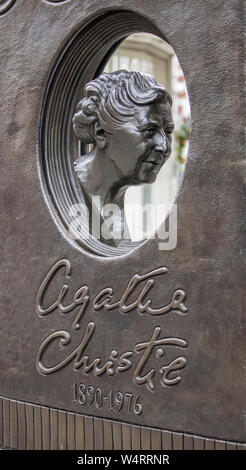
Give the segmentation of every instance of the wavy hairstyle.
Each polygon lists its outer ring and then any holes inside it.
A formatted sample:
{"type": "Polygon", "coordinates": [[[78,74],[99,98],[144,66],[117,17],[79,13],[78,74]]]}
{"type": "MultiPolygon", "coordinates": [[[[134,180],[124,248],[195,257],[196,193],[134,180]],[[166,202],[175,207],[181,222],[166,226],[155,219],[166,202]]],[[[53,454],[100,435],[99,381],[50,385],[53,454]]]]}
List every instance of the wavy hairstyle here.
{"type": "Polygon", "coordinates": [[[136,105],[141,106],[150,104],[156,101],[172,104],[172,100],[167,90],[162,85],[158,84],[153,76],[139,72],[131,71],[122,70],[111,73],[103,73],[97,78],[89,82],[84,89],[84,98],[79,101],[76,112],[73,117],[73,128],[78,138],[87,144],[95,142],[93,127],[97,121],[103,130],[108,133],[112,133],[124,123],[128,121],[129,117],[134,115],[136,110],[136,105]]]}

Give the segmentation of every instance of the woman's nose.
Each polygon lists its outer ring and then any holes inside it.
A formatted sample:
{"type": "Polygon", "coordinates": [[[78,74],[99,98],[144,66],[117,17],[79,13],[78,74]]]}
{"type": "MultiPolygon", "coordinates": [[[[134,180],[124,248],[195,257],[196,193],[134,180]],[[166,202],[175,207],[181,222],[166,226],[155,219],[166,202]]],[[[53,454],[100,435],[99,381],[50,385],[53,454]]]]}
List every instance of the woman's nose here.
{"type": "Polygon", "coordinates": [[[157,132],[155,136],[155,146],[154,144],[155,150],[160,152],[165,153],[167,149],[167,141],[166,136],[164,132],[157,132]]]}

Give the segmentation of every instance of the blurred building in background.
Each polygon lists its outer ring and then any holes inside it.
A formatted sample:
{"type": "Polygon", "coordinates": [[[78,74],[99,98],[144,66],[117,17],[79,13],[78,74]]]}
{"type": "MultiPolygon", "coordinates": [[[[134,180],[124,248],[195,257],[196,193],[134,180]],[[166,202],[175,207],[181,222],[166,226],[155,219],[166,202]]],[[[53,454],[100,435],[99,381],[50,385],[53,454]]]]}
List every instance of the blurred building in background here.
{"type": "Polygon", "coordinates": [[[157,82],[165,86],[171,94],[173,101],[173,106],[172,110],[175,127],[172,156],[160,171],[155,183],[129,188],[126,193],[125,199],[126,215],[131,235],[133,240],[140,240],[151,235],[163,221],[168,212],[168,206],[174,202],[182,177],[186,160],[190,129],[190,106],[183,72],[174,51],[170,45],[156,36],[144,33],[138,33],[128,37],[115,52],[105,68],[105,72],[112,72],[119,69],[132,70],[151,74],[156,78],[157,82]],[[136,210],[130,210],[134,202],[136,210]]]}

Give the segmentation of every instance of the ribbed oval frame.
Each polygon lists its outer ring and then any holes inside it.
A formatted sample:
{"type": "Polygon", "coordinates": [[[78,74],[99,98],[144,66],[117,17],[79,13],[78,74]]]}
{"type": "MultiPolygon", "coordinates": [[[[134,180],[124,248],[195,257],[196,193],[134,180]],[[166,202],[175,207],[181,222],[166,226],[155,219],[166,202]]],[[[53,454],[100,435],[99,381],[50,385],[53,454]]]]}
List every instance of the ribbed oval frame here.
{"type": "MultiPolygon", "coordinates": [[[[167,41],[160,31],[147,19],[131,11],[125,10],[118,10],[107,12],[90,20],[68,41],[67,45],[58,58],[47,85],[43,104],[40,131],[40,164],[42,184],[52,213],[61,228],[69,237],[69,228],[74,219],[71,213],[71,207],[77,204],[84,204],[83,194],[72,167],[73,158],[76,153],[76,140],[73,134],[71,122],[78,101],[81,97],[84,85],[101,73],[110,57],[124,39],[130,35],[139,32],[145,32],[153,34],[167,41]]],[[[121,256],[127,254],[140,245],[145,241],[131,242],[121,247],[111,247],[94,238],[86,232],[86,227],[81,225],[81,238],[76,241],[78,247],[90,253],[105,257],[121,256]]]]}

